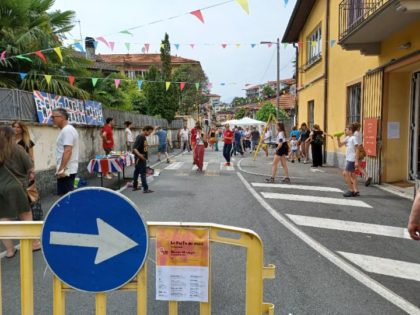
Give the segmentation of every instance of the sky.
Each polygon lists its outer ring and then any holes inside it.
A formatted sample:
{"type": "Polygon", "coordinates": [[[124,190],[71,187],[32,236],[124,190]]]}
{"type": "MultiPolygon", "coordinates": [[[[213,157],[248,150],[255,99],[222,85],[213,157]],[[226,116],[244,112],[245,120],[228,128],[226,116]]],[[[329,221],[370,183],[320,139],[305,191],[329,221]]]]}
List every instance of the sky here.
{"type": "MultiPolygon", "coordinates": [[[[179,43],[179,50],[171,46],[171,54],[200,61],[204,71],[212,84],[211,92],[220,95],[222,101],[229,102],[235,97],[244,97],[247,84],[259,84],[276,79],[276,45],[259,45],[261,41],[275,41],[279,37],[281,41],[295,4],[297,0],[289,0],[287,6],[284,0],[248,0],[250,14],[248,15],[236,1],[218,0],[111,0],[94,1],[81,0],[56,0],[52,10],[74,10],[79,23],[75,21],[75,27],[68,36],[69,39],[78,39],[88,36],[96,38],[102,36],[108,41],[115,41],[115,47],[113,52],[102,43],[98,44],[97,53],[107,54],[114,53],[127,53],[126,42],[130,42],[130,53],[141,53],[145,43],[150,43],[149,53],[159,53],[160,43],[166,33],[168,33],[171,44],[179,43]],[[188,13],[200,9],[206,23],[201,23],[198,18],[188,13]],[[129,29],[136,26],[141,26],[132,30],[133,36],[120,34],[121,30],[129,29]],[[253,49],[250,44],[257,44],[253,49]],[[189,44],[195,44],[193,49],[189,44]],[[225,49],[222,44],[228,44],[225,49]]],[[[280,79],[292,78],[295,50],[290,44],[286,47],[280,44],[280,79]]]]}

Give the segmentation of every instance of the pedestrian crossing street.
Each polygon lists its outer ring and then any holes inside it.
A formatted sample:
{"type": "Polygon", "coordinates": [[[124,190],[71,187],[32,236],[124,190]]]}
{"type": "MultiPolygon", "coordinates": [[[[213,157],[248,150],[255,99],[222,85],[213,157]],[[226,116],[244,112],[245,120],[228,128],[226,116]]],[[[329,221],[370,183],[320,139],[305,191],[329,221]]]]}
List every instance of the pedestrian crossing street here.
{"type": "MultiPolygon", "coordinates": [[[[272,184],[253,182],[251,184],[262,197],[268,201],[272,201],[271,205],[275,208],[275,200],[292,202],[290,209],[309,209],[311,212],[311,205],[322,204],[334,209],[352,209],[359,208],[365,212],[374,207],[359,198],[348,198],[342,197],[343,191],[337,188],[331,187],[304,185],[272,184]],[[331,197],[320,197],[319,192],[332,195],[331,197]],[[319,194],[317,196],[310,195],[311,192],[319,194]],[[334,205],[338,207],[330,207],[334,205]]],[[[297,226],[304,228],[306,233],[310,235],[311,229],[336,231],[338,233],[336,239],[338,244],[344,232],[359,233],[363,235],[386,237],[380,240],[386,248],[387,242],[390,238],[404,242],[409,242],[410,238],[407,229],[403,227],[389,226],[353,221],[340,220],[310,215],[298,215],[289,213],[285,213],[286,217],[297,226]]],[[[420,264],[401,260],[391,259],[387,257],[380,257],[358,253],[354,253],[338,250],[335,252],[343,257],[366,272],[390,277],[420,281],[420,264]]],[[[365,253],[367,248],[360,248],[361,252],[365,253]]],[[[332,213],[326,210],[325,213],[332,213]]]]}
{"type": "MultiPolygon", "coordinates": [[[[235,171],[235,167],[233,165],[229,166],[225,166],[225,162],[221,162],[217,159],[211,159],[203,163],[203,174],[206,176],[217,176],[224,172],[231,172],[235,171]]],[[[187,176],[191,174],[191,173],[195,173],[198,169],[196,165],[192,165],[191,161],[185,162],[187,161],[180,161],[178,162],[174,162],[165,167],[164,166],[164,170],[169,171],[175,171],[177,176],[187,176]]]]}

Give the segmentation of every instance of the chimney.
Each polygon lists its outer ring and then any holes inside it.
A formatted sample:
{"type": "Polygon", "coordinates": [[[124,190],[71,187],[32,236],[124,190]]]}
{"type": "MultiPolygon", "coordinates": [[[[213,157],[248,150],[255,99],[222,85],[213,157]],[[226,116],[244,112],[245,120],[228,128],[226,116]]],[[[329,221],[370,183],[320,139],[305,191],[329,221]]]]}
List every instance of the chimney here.
{"type": "Polygon", "coordinates": [[[89,60],[95,61],[95,50],[96,42],[94,38],[90,37],[87,37],[85,38],[85,42],[86,58],[89,60]]]}

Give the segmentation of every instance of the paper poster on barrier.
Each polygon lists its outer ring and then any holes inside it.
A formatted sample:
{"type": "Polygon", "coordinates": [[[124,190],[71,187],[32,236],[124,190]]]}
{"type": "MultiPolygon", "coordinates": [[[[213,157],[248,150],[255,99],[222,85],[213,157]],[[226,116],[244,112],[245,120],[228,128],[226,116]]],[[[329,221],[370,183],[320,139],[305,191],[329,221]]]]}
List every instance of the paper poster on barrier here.
{"type": "Polygon", "coordinates": [[[98,102],[90,100],[85,101],[85,109],[87,124],[90,125],[103,126],[104,122],[102,110],[102,104],[98,102]]]}
{"type": "Polygon", "coordinates": [[[51,115],[52,115],[52,110],[56,108],[65,108],[69,115],[69,122],[72,124],[86,124],[86,119],[84,101],[78,99],[62,96],[52,94],[35,90],[34,89],[33,93],[37,111],[38,121],[43,124],[51,124],[53,123],[51,115]]]}
{"type": "Polygon", "coordinates": [[[156,299],[168,301],[185,301],[208,302],[209,257],[209,231],[205,229],[181,228],[163,228],[157,230],[156,237],[156,299]]]}

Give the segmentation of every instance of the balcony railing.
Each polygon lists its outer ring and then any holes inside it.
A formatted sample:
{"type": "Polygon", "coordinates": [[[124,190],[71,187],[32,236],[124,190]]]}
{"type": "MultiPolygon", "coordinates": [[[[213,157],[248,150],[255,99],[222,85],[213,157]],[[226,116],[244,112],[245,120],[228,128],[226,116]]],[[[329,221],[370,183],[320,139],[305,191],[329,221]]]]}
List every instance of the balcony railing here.
{"type": "Polygon", "coordinates": [[[371,16],[377,12],[384,6],[392,0],[343,0],[339,6],[339,39],[340,41],[361,25],[365,21],[371,16]]]}

